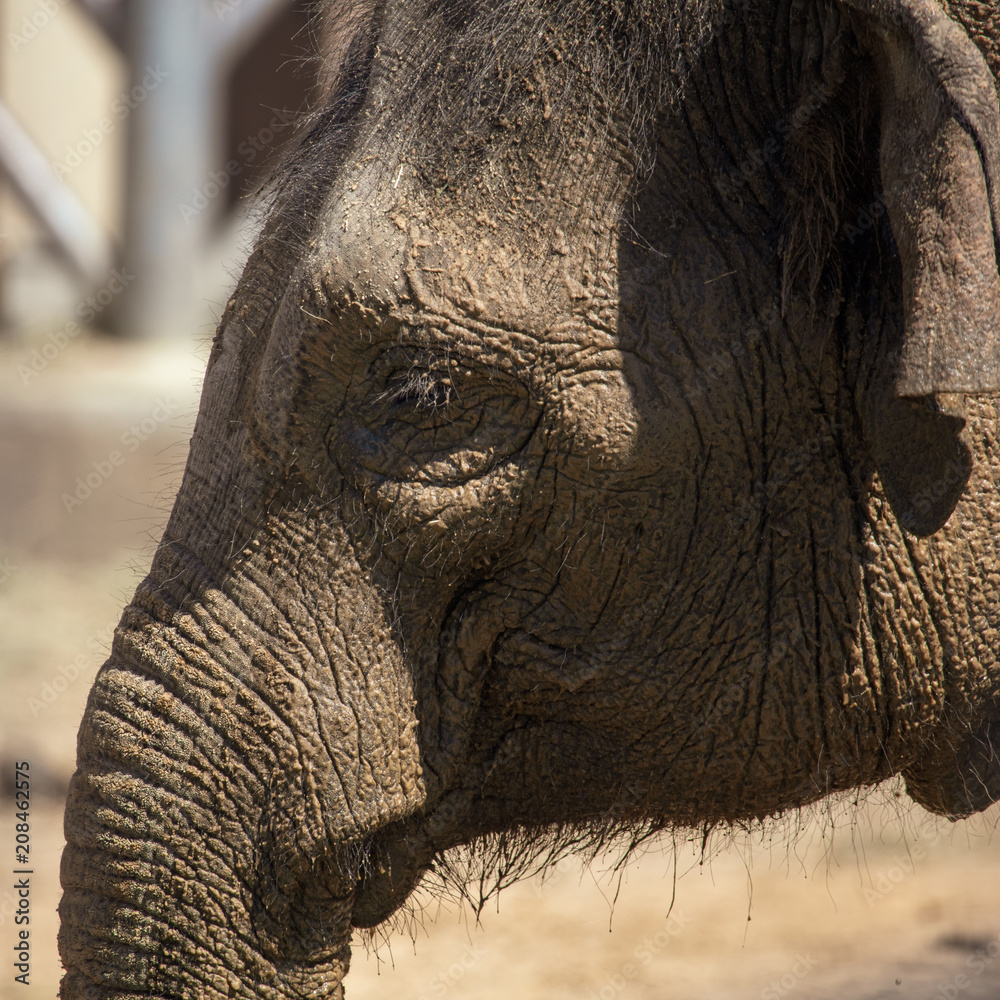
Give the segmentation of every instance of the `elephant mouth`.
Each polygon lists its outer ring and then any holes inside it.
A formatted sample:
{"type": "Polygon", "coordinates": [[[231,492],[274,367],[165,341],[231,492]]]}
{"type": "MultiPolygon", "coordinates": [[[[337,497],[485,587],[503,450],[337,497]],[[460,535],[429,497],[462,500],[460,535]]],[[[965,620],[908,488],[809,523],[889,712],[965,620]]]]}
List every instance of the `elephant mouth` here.
{"type": "Polygon", "coordinates": [[[432,870],[435,851],[412,821],[392,824],[367,838],[361,846],[365,860],[354,896],[351,923],[356,928],[370,928],[382,923],[400,908],[427,872],[432,870]]]}
{"type": "Polygon", "coordinates": [[[903,770],[907,792],[914,801],[931,811],[954,820],[960,819],[985,809],[1000,799],[1000,710],[977,727],[971,727],[937,742],[912,765],[903,770]]]}
{"type": "Polygon", "coordinates": [[[434,860],[443,852],[464,842],[473,796],[468,791],[453,791],[446,794],[423,814],[389,824],[364,839],[361,844],[364,860],[354,895],[351,923],[354,927],[369,928],[383,922],[400,908],[425,875],[434,870],[434,860]]]}

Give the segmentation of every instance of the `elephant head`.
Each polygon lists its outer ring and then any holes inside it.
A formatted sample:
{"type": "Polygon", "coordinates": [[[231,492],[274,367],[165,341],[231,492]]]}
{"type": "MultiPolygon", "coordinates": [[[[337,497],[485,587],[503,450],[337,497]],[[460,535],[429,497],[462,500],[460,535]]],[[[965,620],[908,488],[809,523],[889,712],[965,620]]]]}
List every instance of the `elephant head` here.
{"type": "Polygon", "coordinates": [[[361,2],[326,11],[324,98],[273,183],[271,214],[217,331],[183,485],[151,569],[123,616],[86,708],[66,817],[61,940],[64,999],[327,996],[341,991],[352,927],[381,923],[463,844],[484,861],[679,827],[753,820],[901,773],[912,798],[945,816],[962,816],[1000,798],[1000,667],[995,656],[1000,615],[1000,443],[997,439],[1000,193],[998,16],[971,0],[618,0],[361,2]]]}

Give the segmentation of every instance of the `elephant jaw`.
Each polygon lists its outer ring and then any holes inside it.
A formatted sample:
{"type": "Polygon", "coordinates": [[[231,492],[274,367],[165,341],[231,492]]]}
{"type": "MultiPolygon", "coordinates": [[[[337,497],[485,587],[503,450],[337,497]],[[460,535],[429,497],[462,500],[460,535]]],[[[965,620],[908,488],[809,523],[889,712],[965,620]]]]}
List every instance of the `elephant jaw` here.
{"type": "MultiPolygon", "coordinates": [[[[351,924],[359,928],[371,928],[383,922],[402,906],[426,873],[432,870],[435,854],[462,841],[461,828],[471,806],[467,795],[454,793],[446,796],[426,817],[391,824],[364,841],[369,864],[358,882],[353,901],[351,924]]],[[[948,737],[941,737],[922,751],[918,760],[902,770],[908,795],[920,806],[953,820],[964,818],[1000,800],[1000,706],[995,706],[994,717],[975,726],[954,727],[948,737]]]]}

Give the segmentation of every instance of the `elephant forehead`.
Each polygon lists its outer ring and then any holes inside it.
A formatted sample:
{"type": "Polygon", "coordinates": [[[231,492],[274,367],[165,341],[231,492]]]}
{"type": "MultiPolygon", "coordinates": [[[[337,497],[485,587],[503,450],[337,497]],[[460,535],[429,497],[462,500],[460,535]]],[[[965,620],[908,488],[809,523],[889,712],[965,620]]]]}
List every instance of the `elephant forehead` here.
{"type": "Polygon", "coordinates": [[[566,334],[566,317],[584,317],[590,326],[613,333],[617,322],[618,207],[599,197],[585,208],[539,199],[538,213],[506,219],[500,205],[484,204],[473,196],[457,195],[444,203],[412,176],[402,178],[398,187],[386,182],[385,164],[356,164],[331,193],[321,216],[320,232],[305,266],[306,275],[332,292],[345,291],[362,300],[395,303],[408,301],[443,312],[457,310],[467,316],[530,332],[541,339],[558,339],[566,334]]]}

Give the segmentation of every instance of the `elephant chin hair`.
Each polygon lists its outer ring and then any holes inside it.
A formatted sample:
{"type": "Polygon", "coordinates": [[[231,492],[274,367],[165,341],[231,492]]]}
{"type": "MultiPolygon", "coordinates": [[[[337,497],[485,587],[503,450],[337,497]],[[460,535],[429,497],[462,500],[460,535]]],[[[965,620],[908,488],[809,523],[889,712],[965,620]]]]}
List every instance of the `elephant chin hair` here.
{"type": "MultiPolygon", "coordinates": [[[[620,880],[630,862],[648,851],[663,853],[673,867],[675,883],[682,844],[693,844],[700,865],[727,850],[739,832],[760,836],[762,841],[785,840],[790,853],[813,811],[820,810],[831,819],[842,809],[851,825],[856,822],[857,809],[862,799],[856,791],[832,796],[818,804],[793,808],[778,816],[743,822],[710,821],[686,827],[662,819],[634,818],[606,815],[591,822],[538,827],[524,826],[479,836],[440,853],[398,910],[374,927],[354,928],[371,951],[398,935],[415,939],[428,914],[433,916],[442,904],[453,909],[468,907],[477,918],[500,891],[520,881],[537,877],[548,879],[563,860],[574,858],[586,867],[599,863],[603,873],[620,880]]],[[[873,793],[878,799],[885,789],[873,793]]],[[[888,801],[897,803],[892,792],[888,801]]]]}
{"type": "MultiPolygon", "coordinates": [[[[678,878],[686,867],[680,863],[683,847],[690,844],[687,865],[704,865],[728,851],[741,835],[766,847],[779,844],[789,859],[794,858],[800,837],[814,838],[817,824],[826,838],[836,828],[904,829],[908,836],[937,838],[950,821],[939,815],[914,812],[900,777],[887,783],[832,794],[811,804],[794,807],[772,816],[741,821],[710,821],[686,827],[660,820],[605,816],[592,823],[536,828],[525,827],[479,836],[460,846],[442,852],[399,909],[375,927],[354,928],[364,946],[372,952],[398,935],[416,941],[419,930],[445,906],[452,909],[469,907],[476,919],[501,891],[519,881],[537,877],[549,879],[562,861],[571,857],[587,868],[599,863],[598,879],[606,878],[613,888],[610,904],[612,909],[628,864],[647,852],[661,853],[674,878],[664,887],[672,907],[678,878]]],[[[992,811],[980,817],[987,835],[1000,827],[1000,812],[992,811]]],[[[832,847],[827,843],[826,863],[833,864],[832,847]]]]}
{"type": "Polygon", "coordinates": [[[715,830],[722,833],[721,841],[726,841],[728,827],[710,823],[683,831],[661,820],[605,817],[595,822],[541,827],[522,826],[500,832],[480,835],[435,856],[432,866],[398,910],[377,926],[355,929],[371,949],[397,935],[416,937],[417,930],[424,925],[426,911],[436,913],[441,904],[453,908],[468,907],[477,918],[500,891],[520,881],[538,876],[546,878],[563,859],[577,858],[586,866],[600,859],[621,874],[630,860],[647,848],[662,849],[662,835],[673,836],[674,845],[682,841],[697,841],[705,850],[715,830]]]}

